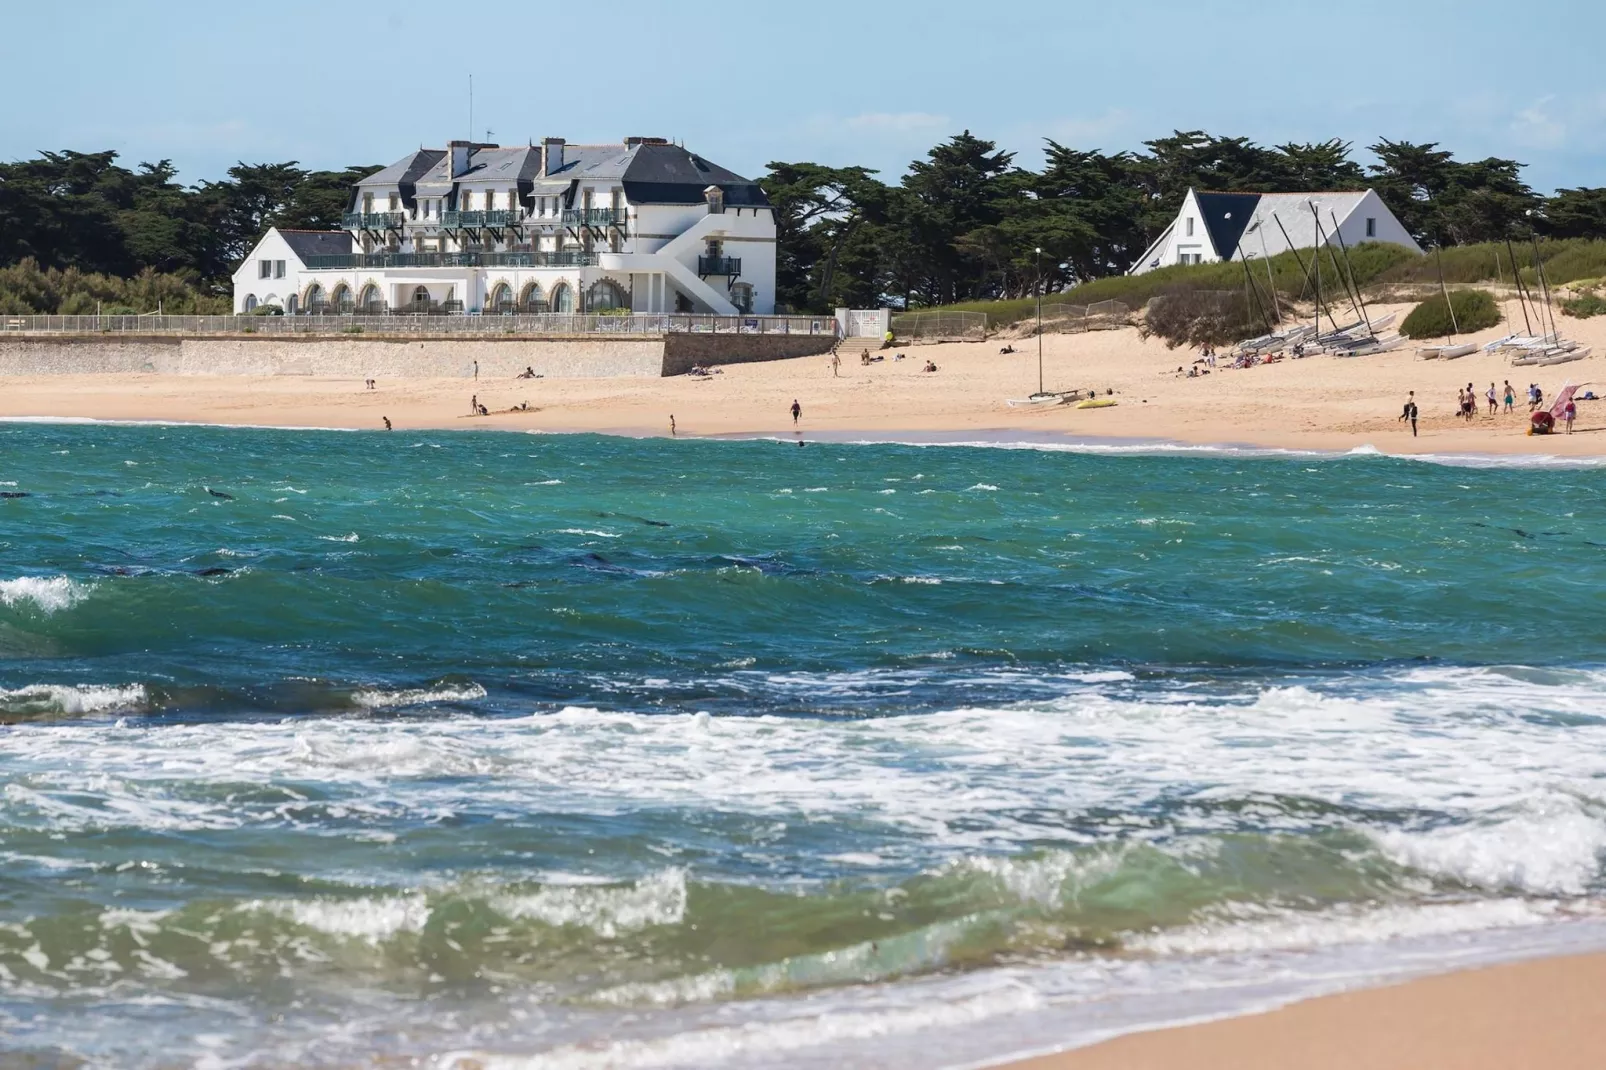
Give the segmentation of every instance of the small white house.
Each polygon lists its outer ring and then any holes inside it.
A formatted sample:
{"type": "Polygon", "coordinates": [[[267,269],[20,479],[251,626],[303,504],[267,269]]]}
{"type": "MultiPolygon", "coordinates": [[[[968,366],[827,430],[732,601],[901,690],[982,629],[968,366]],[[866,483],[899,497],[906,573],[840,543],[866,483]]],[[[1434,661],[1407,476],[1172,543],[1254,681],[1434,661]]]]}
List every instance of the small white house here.
{"type": "Polygon", "coordinates": [[[513,147],[451,141],[445,149],[421,149],[355,184],[339,232],[268,231],[234,274],[234,309],[243,315],[270,303],[290,315],[327,312],[396,313],[583,313],[622,309],[645,313],[772,314],[775,306],[776,228],[772,206],[760,186],[661,138],[632,138],[610,145],[571,145],[559,137],[513,147]]]}
{"type": "Polygon", "coordinates": [[[1176,218],[1127,273],[1136,276],[1165,266],[1208,263],[1275,256],[1290,249],[1314,249],[1325,241],[1337,249],[1341,242],[1351,248],[1364,242],[1386,242],[1401,245],[1420,255],[1422,249],[1374,191],[1350,192],[1279,193],[1275,194],[1200,192],[1190,189],[1176,218]]]}

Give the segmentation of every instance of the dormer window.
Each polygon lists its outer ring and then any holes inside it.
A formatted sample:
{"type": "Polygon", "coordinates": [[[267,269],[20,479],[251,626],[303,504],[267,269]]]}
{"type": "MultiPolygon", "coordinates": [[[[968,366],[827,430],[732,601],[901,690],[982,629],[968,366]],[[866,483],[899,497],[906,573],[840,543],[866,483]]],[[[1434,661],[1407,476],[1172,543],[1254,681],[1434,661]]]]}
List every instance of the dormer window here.
{"type": "Polygon", "coordinates": [[[704,192],[709,214],[723,214],[725,210],[724,193],[719,186],[708,186],[704,192]]]}

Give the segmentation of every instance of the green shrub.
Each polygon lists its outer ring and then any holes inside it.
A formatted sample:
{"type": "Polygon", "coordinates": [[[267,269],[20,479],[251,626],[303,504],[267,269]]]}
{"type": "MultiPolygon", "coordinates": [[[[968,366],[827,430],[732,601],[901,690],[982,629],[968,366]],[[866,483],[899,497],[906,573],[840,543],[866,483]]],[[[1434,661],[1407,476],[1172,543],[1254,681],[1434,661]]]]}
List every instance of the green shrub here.
{"type": "Polygon", "coordinates": [[[1560,301],[1559,306],[1565,315],[1583,319],[1606,314],[1606,299],[1593,291],[1587,291],[1574,297],[1560,301]]]}
{"type": "Polygon", "coordinates": [[[348,334],[359,334],[363,333],[364,329],[361,325],[351,325],[343,328],[341,333],[348,334]]]}
{"type": "Polygon", "coordinates": [[[257,316],[282,316],[284,312],[282,307],[276,304],[260,304],[249,314],[257,316]]]}
{"type": "Polygon", "coordinates": [[[1432,297],[1418,305],[1406,318],[1400,328],[1401,333],[1414,340],[1418,340],[1469,334],[1498,325],[1503,319],[1494,297],[1485,290],[1460,290],[1451,292],[1448,305],[1442,295],[1432,297]]]}
{"type": "Polygon", "coordinates": [[[1209,291],[1180,287],[1157,296],[1150,301],[1139,331],[1143,337],[1160,337],[1170,349],[1182,345],[1195,346],[1228,344],[1263,333],[1266,327],[1245,291],[1209,291]]]}

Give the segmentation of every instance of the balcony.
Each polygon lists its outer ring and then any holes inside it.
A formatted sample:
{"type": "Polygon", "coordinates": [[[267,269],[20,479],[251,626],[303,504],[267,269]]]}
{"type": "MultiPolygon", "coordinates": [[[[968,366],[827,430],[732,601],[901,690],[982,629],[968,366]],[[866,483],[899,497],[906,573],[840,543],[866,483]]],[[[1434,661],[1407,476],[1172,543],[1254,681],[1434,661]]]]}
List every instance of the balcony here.
{"type": "Polygon", "coordinates": [[[521,251],[485,252],[478,254],[482,266],[491,267],[589,267],[597,265],[596,254],[577,250],[557,251],[521,251]]]}
{"type": "Polygon", "coordinates": [[[698,261],[698,276],[727,276],[736,277],[741,275],[741,258],[722,256],[699,256],[698,261]]]}
{"type": "Polygon", "coordinates": [[[342,215],[342,228],[349,230],[400,230],[406,221],[406,212],[397,212],[347,212],[342,215]]]}
{"type": "Polygon", "coordinates": [[[441,218],[441,226],[446,229],[479,228],[486,225],[485,218],[488,213],[481,211],[444,211],[441,218]]]}
{"type": "Polygon", "coordinates": [[[597,264],[597,254],[576,250],[550,251],[333,254],[308,256],[305,263],[309,270],[380,269],[491,267],[591,267],[597,264]]]}
{"type": "Polygon", "coordinates": [[[592,227],[625,227],[627,220],[626,210],[610,208],[593,208],[589,209],[569,209],[562,212],[562,220],[564,224],[592,227]]]}
{"type": "Polygon", "coordinates": [[[306,258],[307,269],[314,270],[376,269],[391,268],[449,268],[478,266],[480,254],[452,252],[440,253],[399,253],[380,252],[372,253],[313,255],[306,258]]]}

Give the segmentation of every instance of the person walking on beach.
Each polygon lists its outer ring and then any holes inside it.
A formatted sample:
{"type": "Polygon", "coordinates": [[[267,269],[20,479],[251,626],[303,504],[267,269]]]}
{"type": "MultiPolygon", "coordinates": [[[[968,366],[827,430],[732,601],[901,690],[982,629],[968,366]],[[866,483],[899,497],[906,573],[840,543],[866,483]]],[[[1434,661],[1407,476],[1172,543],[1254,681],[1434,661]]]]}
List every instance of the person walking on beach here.
{"type": "Polygon", "coordinates": [[[1466,417],[1467,405],[1466,391],[1463,389],[1458,389],[1457,415],[1462,418],[1466,417]]]}
{"type": "Polygon", "coordinates": [[[1513,414],[1514,402],[1515,398],[1514,389],[1507,379],[1504,384],[1504,394],[1505,414],[1513,414]]]}
{"type": "Polygon", "coordinates": [[[795,428],[798,424],[801,417],[802,409],[798,400],[794,399],[790,409],[795,428]]]}
{"type": "Polygon", "coordinates": [[[473,363],[473,378],[477,380],[479,371],[477,359],[473,363]]]}
{"type": "Polygon", "coordinates": [[[831,360],[831,364],[833,372],[833,377],[839,377],[840,359],[839,355],[833,350],[831,360]]]}
{"type": "Polygon", "coordinates": [[[477,398],[477,395],[471,395],[471,415],[478,415],[480,408],[477,398]]]}
{"type": "Polygon", "coordinates": [[[1537,385],[1531,382],[1528,389],[1529,410],[1531,414],[1537,406],[1539,397],[1537,385]]]}
{"type": "Polygon", "coordinates": [[[391,422],[386,416],[382,416],[385,429],[387,432],[393,430],[391,422]]]}
{"type": "Polygon", "coordinates": [[[670,413],[669,419],[672,437],[678,434],[674,415],[670,413]]]}
{"type": "Polygon", "coordinates": [[[1485,396],[1488,404],[1488,415],[1492,417],[1498,413],[1498,401],[1496,385],[1492,382],[1485,396]]]}
{"type": "Polygon", "coordinates": [[[1533,387],[1534,400],[1533,404],[1536,409],[1543,406],[1544,395],[1541,387],[1536,383],[1533,387]]]}
{"type": "Polygon", "coordinates": [[[1573,427],[1576,416],[1576,403],[1569,397],[1563,411],[1563,416],[1565,423],[1566,433],[1570,435],[1573,431],[1573,427]]]}
{"type": "Polygon", "coordinates": [[[1414,391],[1410,391],[1400,418],[1400,422],[1409,422],[1412,431],[1413,437],[1417,437],[1418,407],[1414,399],[1414,391]]]}

